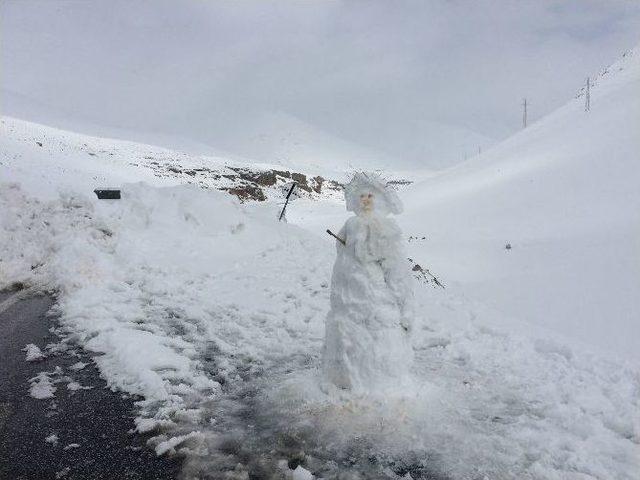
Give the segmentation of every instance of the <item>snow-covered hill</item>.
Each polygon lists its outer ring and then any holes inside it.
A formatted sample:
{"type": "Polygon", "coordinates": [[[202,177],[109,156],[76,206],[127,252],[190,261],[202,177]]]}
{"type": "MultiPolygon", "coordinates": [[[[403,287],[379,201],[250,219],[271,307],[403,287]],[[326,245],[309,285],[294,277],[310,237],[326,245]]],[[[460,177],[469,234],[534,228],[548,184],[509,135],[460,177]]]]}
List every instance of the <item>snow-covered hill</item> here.
{"type": "Polygon", "coordinates": [[[584,96],[579,96],[562,108],[475,159],[413,186],[406,192],[407,214],[401,219],[408,232],[427,237],[425,241],[412,243],[413,254],[422,257],[452,285],[458,285],[468,295],[490,303],[508,313],[623,356],[640,359],[640,187],[640,48],[635,48],[598,77],[591,91],[591,111],[584,112],[584,96]]]}
{"type": "MultiPolygon", "coordinates": [[[[340,185],[335,180],[321,176],[315,171],[306,169],[290,171],[279,165],[271,165],[234,158],[192,155],[182,152],[149,145],[90,136],[62,130],[3,116],[0,120],[0,166],[4,167],[3,178],[7,182],[16,179],[32,184],[41,194],[57,195],[61,189],[82,185],[85,191],[107,186],[112,187],[136,180],[158,185],[194,184],[207,189],[211,188],[226,191],[243,200],[283,199],[283,192],[290,183],[297,182],[299,196],[313,198],[324,197],[331,198],[340,196],[340,185]]],[[[344,172],[333,172],[344,177],[344,172]]]]}
{"type": "Polygon", "coordinates": [[[218,141],[216,145],[243,157],[271,164],[276,163],[285,168],[293,168],[311,170],[327,175],[334,175],[338,172],[356,168],[379,168],[394,163],[379,153],[332,135],[293,116],[282,112],[258,112],[238,126],[236,130],[218,141]]]}

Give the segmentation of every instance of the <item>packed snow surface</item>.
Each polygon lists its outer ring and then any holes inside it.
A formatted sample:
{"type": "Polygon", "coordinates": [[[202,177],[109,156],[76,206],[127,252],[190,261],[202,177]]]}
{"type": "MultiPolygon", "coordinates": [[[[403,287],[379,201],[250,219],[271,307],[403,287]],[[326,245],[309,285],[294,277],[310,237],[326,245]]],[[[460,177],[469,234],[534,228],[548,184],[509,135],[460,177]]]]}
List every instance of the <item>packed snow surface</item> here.
{"type": "MultiPolygon", "coordinates": [[[[143,174],[63,152],[45,155],[9,136],[3,136],[0,193],[0,289],[15,282],[58,292],[56,312],[67,337],[97,355],[93,358],[111,388],[140,396],[137,429],[155,434],[149,443],[160,454],[187,453],[186,478],[209,478],[284,475],[281,460],[286,459],[289,475],[323,478],[451,478],[610,479],[637,480],[640,469],[640,372],[637,363],[622,361],[572,340],[583,338],[571,325],[584,325],[593,334],[597,317],[631,337],[636,316],[633,243],[637,238],[637,142],[630,129],[638,113],[637,80],[628,70],[595,88],[588,117],[575,102],[478,160],[419,186],[404,197],[408,213],[398,217],[407,235],[421,240],[409,243],[413,260],[432,267],[448,287],[444,290],[415,281],[413,385],[404,394],[378,398],[355,394],[346,399],[324,393],[319,387],[321,354],[329,303],[330,268],[336,258],[333,242],[299,226],[277,222],[276,204],[240,204],[227,194],[185,185],[163,186],[137,182],[143,174]],[[98,201],[92,194],[92,174],[122,186],[122,200],[98,201]],[[516,295],[517,303],[499,302],[501,289],[516,295]],[[476,300],[483,287],[493,306],[476,300]],[[534,329],[524,313],[541,314],[534,329]],[[568,333],[562,337],[544,324],[568,333]]],[[[344,205],[318,204],[316,221],[334,229],[344,216],[344,205]]],[[[31,380],[31,393],[43,399],[54,395],[53,373],[42,372],[31,380]]]]}

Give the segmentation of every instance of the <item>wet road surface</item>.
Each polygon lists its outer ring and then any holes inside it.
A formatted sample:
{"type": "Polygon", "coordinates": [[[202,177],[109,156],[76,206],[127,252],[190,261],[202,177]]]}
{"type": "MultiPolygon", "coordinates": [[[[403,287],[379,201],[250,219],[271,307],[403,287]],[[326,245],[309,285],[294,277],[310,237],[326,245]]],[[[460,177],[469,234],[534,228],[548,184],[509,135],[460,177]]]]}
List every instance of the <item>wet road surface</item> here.
{"type": "Polygon", "coordinates": [[[135,399],[107,389],[89,355],[77,348],[55,353],[47,353],[46,359],[26,363],[23,348],[32,342],[44,351],[47,344],[60,342],[60,338],[49,330],[55,325],[55,319],[46,315],[54,301],[48,296],[30,296],[22,292],[0,292],[0,480],[97,479],[178,479],[182,458],[157,457],[146,445],[147,436],[130,432],[134,427],[135,399]],[[30,380],[40,372],[55,372],[51,377],[56,389],[54,398],[36,399],[29,395],[30,380]],[[87,363],[83,368],[77,369],[78,362],[87,363]],[[76,370],[69,368],[75,364],[76,370]]]}

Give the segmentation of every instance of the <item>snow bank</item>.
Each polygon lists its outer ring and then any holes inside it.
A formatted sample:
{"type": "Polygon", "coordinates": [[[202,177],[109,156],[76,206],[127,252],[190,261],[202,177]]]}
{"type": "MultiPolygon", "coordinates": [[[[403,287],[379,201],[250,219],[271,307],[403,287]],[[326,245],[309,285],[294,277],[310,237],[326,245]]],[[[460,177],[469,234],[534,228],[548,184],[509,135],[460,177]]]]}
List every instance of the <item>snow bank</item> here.
{"type": "Polygon", "coordinates": [[[260,369],[265,358],[309,354],[308,339],[301,341],[301,335],[322,336],[322,320],[328,303],[325,292],[329,261],[323,261],[330,248],[294,226],[277,222],[276,208],[244,208],[227,194],[186,186],[156,188],[141,184],[124,185],[120,202],[101,202],[88,196],[66,193],[54,200],[40,200],[28,195],[17,184],[3,184],[0,193],[3,235],[10,240],[0,246],[0,288],[17,281],[60,292],[56,309],[65,331],[88,350],[99,354],[94,360],[111,388],[142,396],[141,417],[150,418],[165,431],[175,420],[198,423],[202,401],[219,395],[222,383],[240,379],[242,375],[260,369]],[[314,274],[320,264],[326,270],[314,274]]]}

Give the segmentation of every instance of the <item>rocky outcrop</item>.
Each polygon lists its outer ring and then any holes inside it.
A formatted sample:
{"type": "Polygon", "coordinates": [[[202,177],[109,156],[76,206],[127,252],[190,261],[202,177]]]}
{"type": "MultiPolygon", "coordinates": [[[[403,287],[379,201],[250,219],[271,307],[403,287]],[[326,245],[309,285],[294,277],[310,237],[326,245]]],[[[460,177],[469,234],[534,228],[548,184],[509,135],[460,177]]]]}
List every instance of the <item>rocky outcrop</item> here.
{"type": "Polygon", "coordinates": [[[334,195],[342,191],[342,186],[338,181],[327,179],[319,175],[312,177],[302,173],[285,170],[270,169],[266,170],[242,166],[227,166],[213,167],[201,166],[194,168],[183,167],[180,163],[172,159],[162,159],[149,156],[145,156],[143,161],[130,164],[140,167],[146,167],[152,169],[155,175],[161,177],[177,177],[182,179],[187,183],[196,184],[204,188],[213,188],[224,191],[235,196],[242,202],[251,201],[264,201],[271,197],[281,197],[282,186],[295,182],[298,188],[298,195],[313,197],[334,195]]]}

